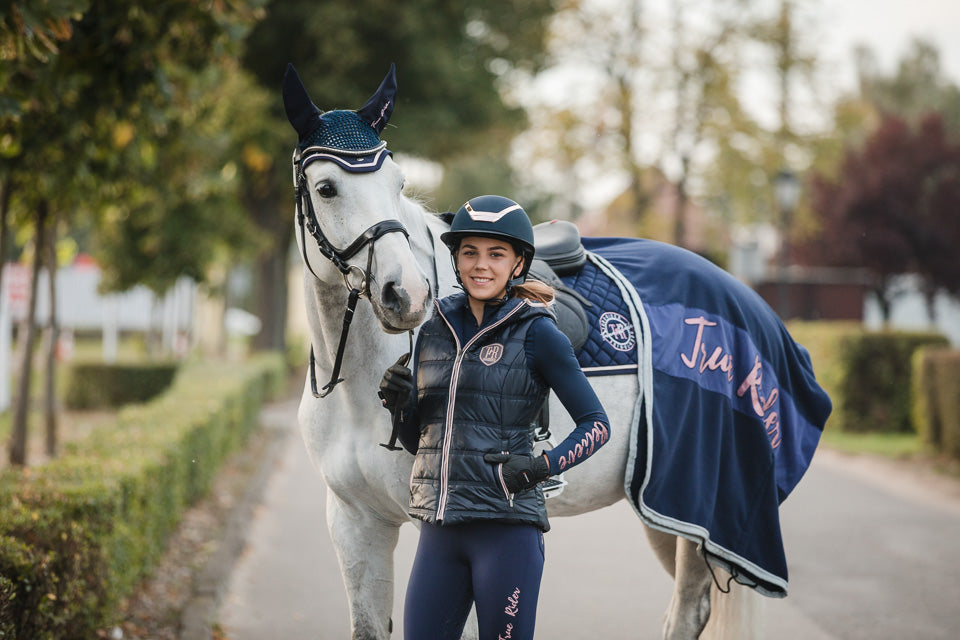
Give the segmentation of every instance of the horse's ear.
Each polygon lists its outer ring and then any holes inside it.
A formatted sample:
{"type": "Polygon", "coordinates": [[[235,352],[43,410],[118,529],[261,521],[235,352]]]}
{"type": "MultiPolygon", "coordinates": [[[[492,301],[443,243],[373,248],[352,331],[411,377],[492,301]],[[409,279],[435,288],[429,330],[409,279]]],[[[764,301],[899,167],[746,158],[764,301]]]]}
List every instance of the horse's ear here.
{"type": "Polygon", "coordinates": [[[375,93],[362,108],[355,112],[379,134],[380,134],[386,125],[394,108],[397,88],[395,65],[391,63],[389,70],[375,93]]]}
{"type": "Polygon", "coordinates": [[[300,78],[292,64],[288,63],[283,79],[282,93],[286,114],[291,124],[297,132],[301,142],[320,126],[320,117],[322,113],[311,100],[300,78]]]}

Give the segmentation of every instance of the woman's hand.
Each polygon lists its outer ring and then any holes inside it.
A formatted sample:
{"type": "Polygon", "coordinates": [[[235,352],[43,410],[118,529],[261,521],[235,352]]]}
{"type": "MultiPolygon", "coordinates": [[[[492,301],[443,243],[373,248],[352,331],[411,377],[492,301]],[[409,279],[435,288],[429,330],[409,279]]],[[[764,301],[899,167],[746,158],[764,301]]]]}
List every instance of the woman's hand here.
{"type": "Polygon", "coordinates": [[[387,369],[381,381],[378,394],[384,407],[394,412],[401,398],[406,399],[409,395],[413,388],[413,379],[411,370],[405,366],[409,358],[409,354],[404,354],[392,365],[387,369]]]}
{"type": "Polygon", "coordinates": [[[502,474],[507,490],[514,494],[532,488],[549,476],[549,463],[546,457],[542,455],[537,456],[519,455],[504,453],[489,453],[484,455],[484,460],[494,464],[503,463],[502,474]]]}

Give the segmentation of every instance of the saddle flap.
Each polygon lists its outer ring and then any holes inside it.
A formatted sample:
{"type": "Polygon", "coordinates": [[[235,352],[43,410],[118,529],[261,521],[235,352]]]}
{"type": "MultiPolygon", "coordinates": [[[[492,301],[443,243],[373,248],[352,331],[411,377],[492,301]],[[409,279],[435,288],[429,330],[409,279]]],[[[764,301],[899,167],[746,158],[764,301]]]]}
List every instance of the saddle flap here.
{"type": "Polygon", "coordinates": [[[536,257],[550,265],[555,272],[560,276],[570,275],[577,272],[584,264],[586,260],[586,254],[581,242],[579,230],[572,222],[560,220],[553,220],[548,222],[538,224],[533,227],[536,252],[536,257]]]}
{"type": "Polygon", "coordinates": [[[589,334],[589,322],[586,313],[583,308],[584,304],[592,306],[590,302],[585,300],[575,291],[567,287],[547,263],[538,258],[533,260],[529,276],[552,286],[555,291],[555,298],[553,310],[559,328],[568,337],[575,352],[579,351],[585,343],[589,334]]]}

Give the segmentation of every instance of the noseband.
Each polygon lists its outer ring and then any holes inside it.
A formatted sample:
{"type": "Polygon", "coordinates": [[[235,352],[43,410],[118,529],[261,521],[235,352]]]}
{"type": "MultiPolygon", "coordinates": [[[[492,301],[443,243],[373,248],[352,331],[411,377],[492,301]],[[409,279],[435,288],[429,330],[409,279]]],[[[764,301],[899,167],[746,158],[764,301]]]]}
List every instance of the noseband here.
{"type": "MultiPolygon", "coordinates": [[[[336,358],[330,381],[320,391],[317,386],[314,349],[311,343],[309,362],[311,389],[314,398],[324,398],[344,379],[339,376],[349,329],[359,297],[370,295],[369,285],[373,254],[373,243],[388,233],[399,232],[409,239],[409,233],[399,220],[385,220],[372,225],[344,249],[337,249],[324,234],[319,224],[309,191],[305,171],[306,166],[317,158],[316,154],[311,155],[312,147],[301,153],[295,153],[293,161],[295,174],[296,216],[299,228],[301,251],[306,265],[315,278],[320,279],[310,264],[305,241],[307,232],[316,242],[320,253],[334,264],[343,276],[345,285],[349,292],[336,358]],[[369,244],[366,269],[349,263],[349,259],[369,244]],[[359,282],[351,284],[351,273],[359,277],[359,282]]],[[[409,337],[412,345],[412,329],[409,337]]]]}

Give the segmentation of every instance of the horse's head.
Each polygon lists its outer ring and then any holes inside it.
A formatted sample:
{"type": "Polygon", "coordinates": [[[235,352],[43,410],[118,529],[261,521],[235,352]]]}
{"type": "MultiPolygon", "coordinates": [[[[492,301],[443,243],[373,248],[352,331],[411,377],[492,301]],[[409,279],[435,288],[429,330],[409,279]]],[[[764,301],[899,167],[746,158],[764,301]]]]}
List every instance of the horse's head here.
{"type": "Polygon", "coordinates": [[[293,158],[295,183],[297,191],[297,242],[306,265],[318,280],[331,284],[339,282],[367,297],[382,328],[393,333],[415,328],[425,319],[433,295],[429,281],[418,264],[410,244],[411,206],[402,194],[404,178],[379,135],[392,112],[396,90],[394,66],[364,107],[354,112],[342,110],[323,112],[313,104],[292,65],[288,65],[283,84],[283,97],[287,116],[300,137],[293,158]]]}

